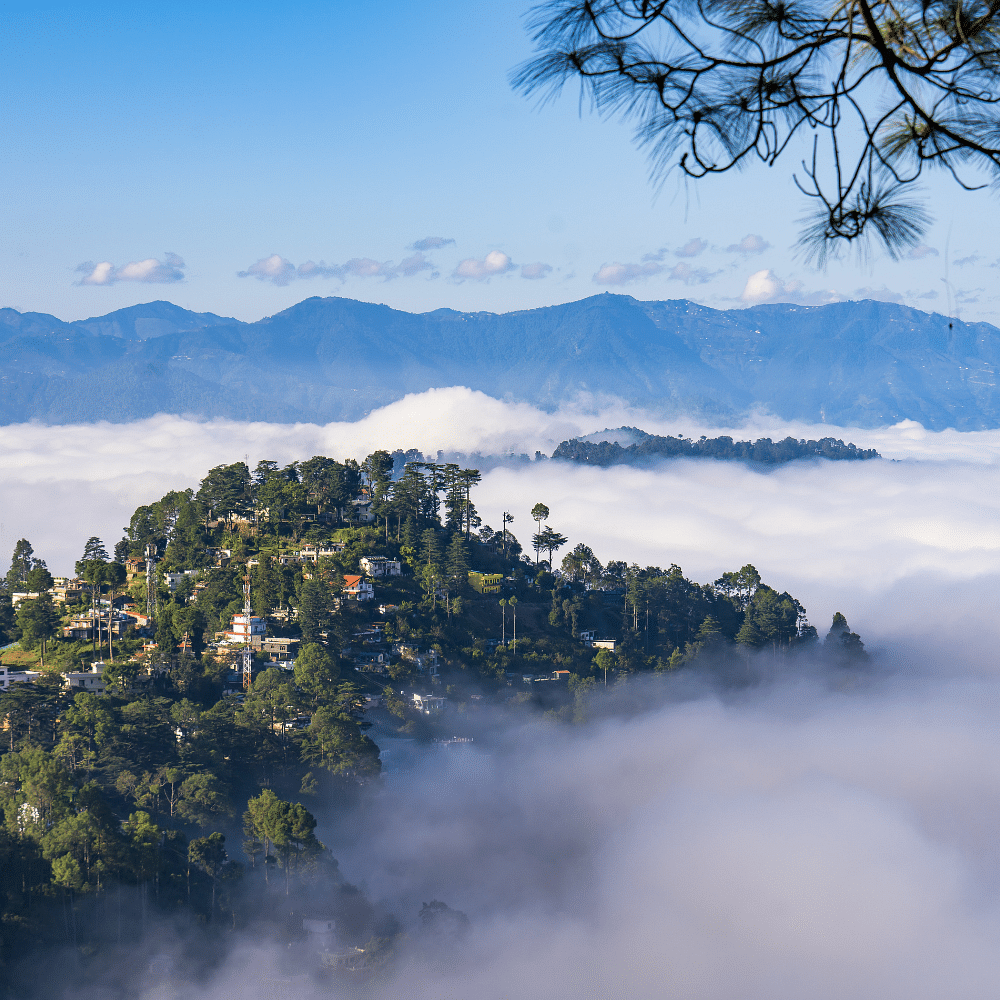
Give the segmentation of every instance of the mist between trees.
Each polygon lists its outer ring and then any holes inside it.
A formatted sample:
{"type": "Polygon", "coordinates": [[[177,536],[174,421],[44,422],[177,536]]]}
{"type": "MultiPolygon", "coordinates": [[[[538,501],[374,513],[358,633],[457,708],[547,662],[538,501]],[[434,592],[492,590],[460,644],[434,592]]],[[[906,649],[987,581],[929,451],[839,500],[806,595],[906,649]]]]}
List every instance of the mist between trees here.
{"type": "MultiPolygon", "coordinates": [[[[393,962],[416,915],[377,905],[347,880],[317,833],[318,815],[342,824],[382,788],[379,740],[410,740],[417,749],[457,735],[487,746],[516,720],[545,719],[558,726],[580,726],[609,712],[642,710],[628,692],[653,684],[665,696],[691,681],[735,691],[817,660],[848,676],[869,670],[864,644],[838,612],[822,643],[799,601],[768,586],[751,564],[704,585],[685,578],[682,569],[600,562],[590,548],[558,532],[558,511],[534,504],[533,553],[524,553],[505,511],[498,531],[483,523],[473,500],[478,470],[424,461],[417,452],[377,451],[360,463],[317,457],[287,465],[234,463],[210,469],[197,490],[176,491],[137,509],[111,554],[97,536],[88,540],[73,580],[55,580],[25,538],[16,544],[0,607],[4,667],[32,671],[0,693],[0,779],[3,952],[19,996],[33,995],[21,959],[54,949],[66,977],[104,976],[120,949],[150,950],[166,919],[182,938],[193,925],[204,929],[203,948],[185,944],[190,969],[209,969],[227,950],[211,943],[266,923],[266,934],[297,947],[311,969],[327,963],[329,975],[372,976],[393,962]],[[247,583],[252,613],[298,656],[271,664],[263,641],[251,644],[251,674],[243,684],[243,645],[225,634],[244,609],[247,583]],[[337,919],[339,951],[310,952],[301,920],[318,909],[337,919]],[[350,580],[398,561],[401,574],[371,576],[375,600],[351,599],[350,580]],[[155,553],[155,592],[147,593],[146,553],[155,553]],[[78,689],[99,675],[100,691],[78,689]]],[[[464,934],[465,918],[439,900],[425,901],[417,936],[434,954],[464,934]]]]}

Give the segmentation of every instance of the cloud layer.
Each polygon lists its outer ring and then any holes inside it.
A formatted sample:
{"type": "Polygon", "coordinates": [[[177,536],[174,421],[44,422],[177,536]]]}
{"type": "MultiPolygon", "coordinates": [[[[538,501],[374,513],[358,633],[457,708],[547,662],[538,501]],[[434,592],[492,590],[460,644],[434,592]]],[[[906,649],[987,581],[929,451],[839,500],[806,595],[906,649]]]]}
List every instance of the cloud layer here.
{"type": "Polygon", "coordinates": [[[153,258],[117,266],[107,261],[96,263],[92,261],[82,263],[74,270],[83,275],[76,284],[83,285],[104,286],[124,282],[155,284],[169,284],[184,281],[185,261],[177,255],[169,252],[164,255],[163,261],[153,258]]]}
{"type": "MultiPolygon", "coordinates": [[[[993,1000],[1000,985],[994,950],[1000,926],[1000,849],[992,833],[1000,783],[995,705],[1000,701],[995,593],[1000,581],[1000,431],[931,433],[911,422],[876,431],[788,424],[760,415],[743,428],[719,429],[587,401],[550,413],[455,387],[408,397],[355,423],[290,426],[159,417],[128,425],[0,427],[0,554],[25,535],[54,570],[67,570],[93,532],[114,542],[134,505],[197,481],[210,466],[247,455],[282,462],[315,454],[362,457],[376,447],[498,453],[544,451],[563,438],[625,424],[663,433],[814,437],[830,434],[880,449],[888,460],[859,463],[800,462],[765,472],[735,463],[676,461],[645,469],[603,469],[543,461],[497,468],[485,475],[475,501],[488,523],[512,510],[514,532],[526,541],[534,503],[546,503],[553,526],[607,558],[681,566],[700,581],[753,561],[769,584],[798,595],[821,630],[841,610],[877,655],[872,673],[828,673],[804,663],[758,687],[720,692],[682,673],[672,683],[624,687],[611,713],[574,727],[538,720],[461,747],[420,749],[414,769],[394,773],[356,810],[309,802],[345,876],[410,923],[422,902],[440,898],[471,916],[472,935],[450,962],[415,961],[378,981],[381,997],[599,996],[840,1000],[869,994],[893,1000],[993,1000]]],[[[254,937],[199,994],[205,1000],[246,994],[246,983],[281,978],[277,953],[254,937]]],[[[477,723],[455,714],[456,733],[477,723]]]]}
{"type": "Polygon", "coordinates": [[[371,258],[353,258],[341,265],[329,265],[322,261],[318,263],[310,260],[296,266],[290,261],[276,254],[259,260],[245,270],[237,272],[237,276],[243,278],[251,277],[280,286],[285,286],[295,280],[317,278],[337,279],[343,282],[350,278],[380,278],[387,280],[399,277],[411,277],[429,270],[432,276],[436,276],[433,263],[425,257],[424,253],[419,250],[396,265],[393,261],[380,262],[371,258]]]}
{"type": "MultiPolygon", "coordinates": [[[[526,542],[532,526],[527,511],[539,500],[552,508],[554,527],[593,546],[602,560],[618,558],[665,565],[678,561],[695,579],[713,580],[723,571],[752,561],[772,584],[797,594],[820,619],[837,609],[859,615],[867,626],[874,595],[901,604],[901,616],[923,632],[928,608],[913,590],[923,580],[977,581],[1000,572],[1000,491],[1000,432],[932,433],[910,422],[880,431],[787,424],[763,417],[742,428],[706,428],[686,419],[666,419],[617,405],[583,401],[550,414],[525,404],[506,403],[466,389],[453,387],[409,396],[354,423],[292,426],[224,421],[201,422],[166,416],[124,425],[101,424],[51,428],[28,424],[0,428],[0,506],[4,511],[0,563],[5,563],[18,537],[28,537],[55,571],[68,572],[91,533],[113,543],[136,505],[157,499],[170,489],[194,486],[210,467],[249,454],[251,464],[264,457],[284,462],[317,454],[361,458],[378,447],[502,455],[551,451],[559,441],[614,426],[640,426],[652,432],[690,435],[729,433],[739,438],[839,436],[902,462],[796,463],[763,473],[737,463],[669,462],[656,469],[599,469],[544,462],[495,469],[485,475],[476,502],[488,523],[497,524],[503,508],[514,511],[514,532],[526,542]]],[[[982,598],[964,594],[957,618],[981,606],[982,598]]]]}
{"type": "Polygon", "coordinates": [[[471,916],[473,935],[450,964],[415,963],[385,985],[385,996],[544,997],[681,996],[702,1000],[760,997],[789,1000],[877,996],[895,1000],[935,1000],[942,995],[988,1000],[1000,985],[992,944],[1000,927],[996,894],[997,846],[988,832],[1000,784],[995,766],[995,724],[990,707],[1000,694],[996,679],[935,680],[931,663],[915,660],[905,681],[847,683],[808,670],[762,690],[722,698],[692,689],[673,701],[651,687],[648,712],[566,729],[540,725],[513,731],[499,746],[438,753],[392,782],[349,835],[326,828],[345,870],[364,874],[371,893],[410,914],[429,898],[445,899],[471,916]]]}

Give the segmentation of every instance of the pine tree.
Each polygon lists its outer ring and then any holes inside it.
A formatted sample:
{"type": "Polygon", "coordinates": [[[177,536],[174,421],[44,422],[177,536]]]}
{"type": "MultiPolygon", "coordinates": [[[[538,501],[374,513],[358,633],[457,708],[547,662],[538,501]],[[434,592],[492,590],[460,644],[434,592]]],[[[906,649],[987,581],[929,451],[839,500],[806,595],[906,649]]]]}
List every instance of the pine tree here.
{"type": "Polygon", "coordinates": [[[103,542],[98,536],[92,536],[86,541],[84,552],[81,561],[99,560],[106,563],[109,559],[109,555],[103,542]]]}
{"type": "Polygon", "coordinates": [[[465,540],[460,533],[455,533],[447,549],[446,566],[447,574],[455,589],[461,589],[466,583],[468,579],[469,565],[465,540]]]}
{"type": "Polygon", "coordinates": [[[753,617],[752,609],[748,607],[744,617],[744,622],[736,636],[736,640],[738,644],[752,648],[759,648],[764,644],[765,640],[758,629],[753,617]]]}
{"type": "Polygon", "coordinates": [[[30,542],[22,538],[16,544],[11,560],[11,564],[5,578],[6,593],[11,594],[22,589],[22,585],[26,582],[27,576],[34,564],[33,555],[33,548],[30,542]]]}
{"type": "Polygon", "coordinates": [[[298,619],[304,643],[324,641],[321,633],[328,630],[330,613],[325,585],[316,580],[306,580],[301,587],[298,619]]]}
{"type": "Polygon", "coordinates": [[[415,566],[418,549],[420,545],[420,537],[417,528],[415,517],[411,516],[406,519],[403,529],[401,545],[401,552],[411,566],[415,566]]]}

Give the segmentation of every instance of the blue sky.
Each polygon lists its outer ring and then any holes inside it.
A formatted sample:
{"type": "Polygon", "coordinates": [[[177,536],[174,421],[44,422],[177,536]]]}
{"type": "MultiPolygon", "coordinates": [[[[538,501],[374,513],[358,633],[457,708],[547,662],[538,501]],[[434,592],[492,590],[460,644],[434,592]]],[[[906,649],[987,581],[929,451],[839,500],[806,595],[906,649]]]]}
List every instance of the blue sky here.
{"type": "Polygon", "coordinates": [[[880,296],[947,313],[945,259],[961,317],[998,321],[995,291],[997,200],[991,193],[965,194],[940,181],[927,190],[936,221],[915,260],[836,263],[819,273],[795,260],[791,250],[805,205],[791,184],[792,161],[687,186],[672,177],[657,191],[625,125],[580,112],[575,90],[542,110],[511,91],[507,74],[531,52],[523,21],[529,3],[390,3],[101,4],[5,3],[0,56],[0,169],[6,195],[0,204],[0,304],[76,319],[160,297],[190,308],[255,320],[311,295],[345,295],[418,312],[442,307],[504,311],[568,301],[610,289],[646,299],[689,298],[724,309],[767,300],[818,302],[837,297],[880,296]]]}

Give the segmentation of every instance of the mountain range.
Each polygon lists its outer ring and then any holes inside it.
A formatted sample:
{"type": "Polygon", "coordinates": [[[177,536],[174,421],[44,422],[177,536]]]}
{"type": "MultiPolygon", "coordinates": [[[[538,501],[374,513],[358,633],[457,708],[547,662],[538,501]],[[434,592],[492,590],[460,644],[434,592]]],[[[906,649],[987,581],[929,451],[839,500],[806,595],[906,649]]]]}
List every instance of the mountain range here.
{"type": "Polygon", "coordinates": [[[71,323],[52,316],[0,308],[0,422],[128,421],[164,412],[248,420],[324,422],[357,418],[408,393],[458,384],[549,409],[582,393],[617,397],[634,405],[722,424],[760,407],[782,418],[868,427],[914,419],[929,428],[983,429],[1000,426],[1000,399],[995,372],[1000,361],[1000,330],[987,323],[966,323],[895,304],[861,301],[810,307],[779,303],[723,312],[683,300],[643,302],[627,295],[603,294],[572,303],[502,314],[441,309],[417,315],[343,297],[311,298],[251,324],[158,301],[71,323]]]}

